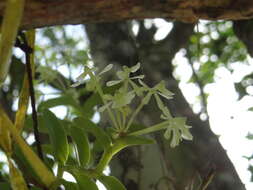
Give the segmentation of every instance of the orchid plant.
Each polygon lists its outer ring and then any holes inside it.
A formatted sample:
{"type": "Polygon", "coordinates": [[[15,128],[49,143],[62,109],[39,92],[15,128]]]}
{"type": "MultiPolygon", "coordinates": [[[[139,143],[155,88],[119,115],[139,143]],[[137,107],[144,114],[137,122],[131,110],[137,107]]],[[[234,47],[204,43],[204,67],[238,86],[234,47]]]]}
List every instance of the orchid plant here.
{"type": "Polygon", "coordinates": [[[76,83],[72,85],[74,87],[86,81],[86,88],[91,91],[98,93],[102,100],[103,105],[97,109],[100,113],[107,112],[108,115],[112,124],[112,128],[114,132],[114,138],[124,135],[125,136],[138,136],[165,129],[164,137],[169,140],[171,147],[177,146],[183,139],[188,140],[192,140],[192,136],[189,130],[191,127],[186,124],[186,119],[182,117],[173,117],[170,112],[169,108],[164,104],[161,98],[162,97],[168,100],[172,99],[174,94],[166,88],[164,80],[153,87],[149,87],[143,80],[145,75],[137,75],[133,76],[140,68],[140,62],[134,66],[131,67],[123,66],[123,70],[117,71],[116,75],[119,79],[106,82],[107,87],[118,85],[121,86],[112,94],[104,93],[101,79],[103,74],[109,71],[113,68],[112,64],[107,65],[104,69],[96,74],[97,68],[93,67],[85,66],[84,71],[77,79],[76,83]],[[129,129],[144,106],[150,102],[151,98],[155,99],[157,105],[161,112],[161,119],[166,121],[137,131],[129,132],[129,129]],[[137,97],[141,100],[134,111],[131,111],[131,105],[133,101],[137,97]]]}

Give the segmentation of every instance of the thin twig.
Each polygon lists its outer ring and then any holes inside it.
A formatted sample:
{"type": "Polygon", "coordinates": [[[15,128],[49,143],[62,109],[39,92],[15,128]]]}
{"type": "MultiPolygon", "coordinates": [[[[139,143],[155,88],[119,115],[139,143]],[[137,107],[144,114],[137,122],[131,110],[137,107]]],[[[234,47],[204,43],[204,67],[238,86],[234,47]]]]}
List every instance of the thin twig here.
{"type": "Polygon", "coordinates": [[[38,155],[42,161],[43,160],[44,160],[41,146],[41,142],[38,127],[38,119],[37,115],[36,106],[35,92],[33,84],[33,77],[30,60],[30,56],[31,54],[34,50],[30,47],[29,46],[25,36],[22,32],[20,35],[23,41],[23,43],[21,43],[19,39],[17,39],[16,46],[20,48],[25,54],[26,66],[26,70],[28,78],[29,88],[31,102],[32,112],[33,125],[34,133],[36,144],[38,155]]]}

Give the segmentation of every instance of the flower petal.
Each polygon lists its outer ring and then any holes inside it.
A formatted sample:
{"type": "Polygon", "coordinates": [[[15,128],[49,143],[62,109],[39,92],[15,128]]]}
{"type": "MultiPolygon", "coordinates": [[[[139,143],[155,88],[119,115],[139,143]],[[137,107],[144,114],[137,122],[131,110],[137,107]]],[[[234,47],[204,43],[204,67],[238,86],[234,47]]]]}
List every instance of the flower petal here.
{"type": "Polygon", "coordinates": [[[146,76],[144,75],[137,75],[139,76],[130,77],[130,79],[142,79],[146,76]]]}
{"type": "Polygon", "coordinates": [[[106,84],[106,86],[110,87],[108,86],[113,86],[120,83],[121,82],[123,81],[121,80],[114,80],[112,81],[108,81],[106,84]]]}
{"type": "Polygon", "coordinates": [[[106,66],[98,75],[100,75],[106,72],[107,72],[112,69],[113,65],[114,64],[110,64],[106,66]]]}
{"type": "Polygon", "coordinates": [[[135,66],[131,67],[130,70],[133,74],[135,72],[140,68],[140,63],[138,62],[135,66]]]}

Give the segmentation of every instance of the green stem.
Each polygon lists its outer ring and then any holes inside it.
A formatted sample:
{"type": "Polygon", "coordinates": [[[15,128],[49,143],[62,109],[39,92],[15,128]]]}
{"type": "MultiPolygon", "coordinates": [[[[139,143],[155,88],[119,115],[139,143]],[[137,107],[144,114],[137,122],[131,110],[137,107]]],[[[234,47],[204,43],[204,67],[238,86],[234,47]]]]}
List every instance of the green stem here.
{"type": "Polygon", "coordinates": [[[104,151],[103,155],[100,160],[94,171],[96,174],[101,175],[104,170],[106,167],[110,162],[113,156],[121,150],[126,147],[124,143],[123,144],[120,138],[115,141],[115,142],[111,147],[104,151]]]}
{"type": "MultiPolygon", "coordinates": [[[[116,121],[112,111],[109,107],[108,105],[106,109],[112,122],[114,127],[119,129],[119,127],[116,121]]],[[[100,95],[104,105],[108,104],[107,103],[105,99],[103,98],[103,94],[104,95],[102,90],[100,86],[98,85],[97,84],[97,88],[99,95],[100,95]]]]}
{"type": "MultiPolygon", "coordinates": [[[[88,73],[91,78],[91,80],[95,80],[96,82],[96,86],[98,93],[100,96],[102,100],[104,105],[108,104],[107,103],[107,102],[104,98],[103,99],[104,95],[103,91],[98,82],[96,78],[92,72],[91,71],[89,72],[88,73]]],[[[119,129],[119,127],[116,121],[111,109],[110,110],[109,105],[106,109],[112,122],[114,127],[119,129]]]]}
{"type": "Polygon", "coordinates": [[[126,122],[126,116],[124,110],[122,110],[121,114],[122,112],[122,124],[123,128],[125,128],[126,122]]]}
{"type": "Polygon", "coordinates": [[[125,131],[127,131],[131,125],[133,121],[137,114],[138,114],[145,104],[144,99],[145,101],[145,98],[151,94],[148,93],[142,100],[141,102],[137,108],[131,116],[131,117],[125,129],[125,131]]]}
{"type": "Polygon", "coordinates": [[[120,113],[117,109],[115,112],[118,123],[120,129],[122,129],[123,125],[122,127],[122,123],[121,120],[122,122],[120,113]]]}
{"type": "Polygon", "coordinates": [[[166,121],[165,121],[161,123],[157,124],[147,128],[133,132],[128,134],[129,135],[134,136],[138,136],[150,133],[164,129],[165,129],[169,126],[167,125],[171,122],[168,120],[166,121]]]}
{"type": "Polygon", "coordinates": [[[109,149],[104,151],[103,155],[98,164],[96,168],[95,169],[95,173],[99,174],[103,174],[102,173],[107,165],[108,165],[113,156],[114,155],[112,151],[111,151],[112,149],[111,148],[109,149]]]}
{"type": "Polygon", "coordinates": [[[64,171],[62,166],[59,164],[58,163],[57,173],[57,177],[58,179],[62,178],[63,174],[64,171]]]}
{"type": "Polygon", "coordinates": [[[62,165],[58,163],[57,174],[57,180],[51,185],[50,190],[57,190],[61,183],[60,182],[60,181],[62,178],[64,170],[63,171],[63,166],[62,165]]]}

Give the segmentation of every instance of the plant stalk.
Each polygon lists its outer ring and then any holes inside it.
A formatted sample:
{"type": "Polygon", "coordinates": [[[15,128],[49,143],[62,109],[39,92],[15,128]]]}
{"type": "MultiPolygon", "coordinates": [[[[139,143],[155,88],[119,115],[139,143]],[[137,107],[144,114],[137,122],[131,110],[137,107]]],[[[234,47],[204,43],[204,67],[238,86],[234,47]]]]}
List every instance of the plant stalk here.
{"type": "Polygon", "coordinates": [[[168,119],[167,121],[165,121],[161,123],[157,124],[147,128],[133,132],[128,134],[128,135],[133,136],[138,136],[150,133],[164,129],[166,129],[168,126],[170,122],[168,119]]]}

